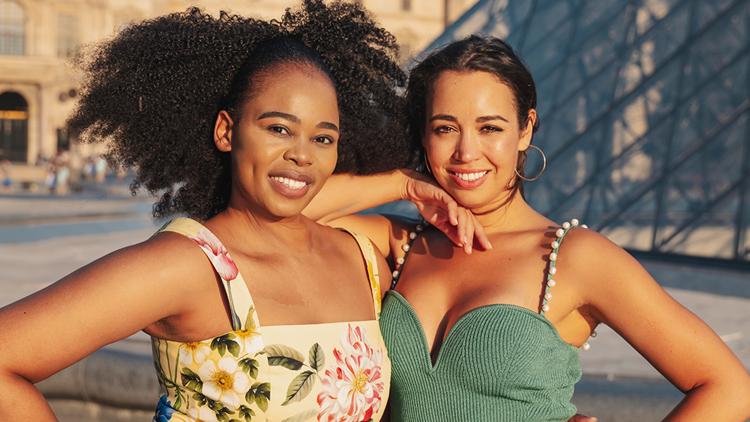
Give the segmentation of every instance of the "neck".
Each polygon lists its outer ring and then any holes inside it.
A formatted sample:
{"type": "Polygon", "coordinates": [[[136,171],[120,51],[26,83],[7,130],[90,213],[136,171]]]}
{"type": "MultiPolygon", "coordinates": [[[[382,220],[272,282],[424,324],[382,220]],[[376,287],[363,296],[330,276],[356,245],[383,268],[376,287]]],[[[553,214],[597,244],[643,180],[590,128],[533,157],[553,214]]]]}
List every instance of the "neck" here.
{"type": "Polygon", "coordinates": [[[471,209],[478,221],[484,228],[487,234],[519,231],[530,227],[537,219],[532,217],[538,215],[528,204],[519,193],[511,197],[509,192],[504,197],[500,198],[495,202],[471,209]]]}
{"type": "Polygon", "coordinates": [[[230,202],[230,206],[212,219],[218,225],[225,228],[224,232],[233,239],[232,243],[239,249],[254,249],[254,246],[261,245],[264,250],[274,250],[287,251],[300,249],[309,251],[312,246],[310,226],[310,220],[300,214],[290,217],[281,218],[269,216],[259,212],[255,212],[248,208],[235,206],[230,202]]]}

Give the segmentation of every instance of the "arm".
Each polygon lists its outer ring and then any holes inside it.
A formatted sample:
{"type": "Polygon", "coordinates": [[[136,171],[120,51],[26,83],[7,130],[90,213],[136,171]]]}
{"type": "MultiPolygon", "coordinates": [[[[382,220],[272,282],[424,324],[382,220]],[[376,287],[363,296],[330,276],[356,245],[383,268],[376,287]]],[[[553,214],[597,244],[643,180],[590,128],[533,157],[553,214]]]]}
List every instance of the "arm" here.
{"type": "Polygon", "coordinates": [[[389,255],[391,242],[404,236],[401,230],[396,230],[390,219],[355,215],[360,211],[397,200],[408,200],[414,203],[422,216],[446,235],[455,244],[464,248],[467,253],[471,253],[475,237],[486,250],[492,247],[482,227],[471,212],[459,206],[454,199],[429,178],[411,170],[397,170],[390,172],[364,176],[341,174],[332,176],[303,212],[304,215],[322,224],[344,228],[370,237],[385,255],[389,255]]]}
{"type": "Polygon", "coordinates": [[[165,317],[182,314],[186,284],[190,271],[202,271],[189,263],[190,259],[179,259],[184,265],[163,265],[177,259],[171,246],[177,240],[160,235],[144,243],[112,253],[76,271],[50,286],[0,310],[0,391],[0,420],[28,420],[41,421],[56,420],[43,397],[33,384],[44,379],[88,355],[103,346],[128,336],[165,317]]]}
{"type": "Polygon", "coordinates": [[[327,224],[331,221],[341,217],[351,215],[363,210],[395,201],[407,199],[406,185],[410,177],[418,174],[409,170],[395,170],[388,172],[369,175],[336,174],[330,177],[321,190],[304,210],[303,214],[309,218],[317,221],[322,224],[327,224]]]}
{"type": "Polygon", "coordinates": [[[750,416],[750,377],[743,365],[717,335],[700,319],[668,295],[633,257],[601,236],[591,231],[577,230],[567,239],[570,258],[568,262],[577,268],[571,273],[582,279],[583,301],[593,306],[594,318],[612,327],[673,384],[687,395],[668,416],[665,420],[694,421],[719,420],[743,420],[750,416]]]}

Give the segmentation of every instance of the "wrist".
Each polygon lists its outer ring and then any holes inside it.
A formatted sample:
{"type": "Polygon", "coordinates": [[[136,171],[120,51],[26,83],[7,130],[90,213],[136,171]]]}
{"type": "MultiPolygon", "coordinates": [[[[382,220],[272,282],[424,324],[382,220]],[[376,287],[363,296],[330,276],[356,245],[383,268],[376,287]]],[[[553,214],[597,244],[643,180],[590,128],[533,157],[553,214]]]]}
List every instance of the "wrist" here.
{"type": "Polygon", "coordinates": [[[393,172],[393,176],[395,180],[395,185],[399,187],[398,196],[398,200],[410,200],[413,189],[413,183],[417,180],[418,172],[408,169],[398,169],[393,172]]]}

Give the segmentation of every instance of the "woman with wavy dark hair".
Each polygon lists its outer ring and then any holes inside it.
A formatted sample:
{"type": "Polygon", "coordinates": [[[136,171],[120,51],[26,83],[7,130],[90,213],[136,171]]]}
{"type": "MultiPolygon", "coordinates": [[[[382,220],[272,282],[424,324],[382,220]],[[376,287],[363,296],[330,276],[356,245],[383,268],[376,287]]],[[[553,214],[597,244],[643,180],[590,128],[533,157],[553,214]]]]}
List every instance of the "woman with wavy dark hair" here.
{"type": "Polygon", "coordinates": [[[154,361],[163,392],[153,420],[323,420],[354,421],[379,420],[384,411],[390,385],[390,363],[378,325],[382,284],[391,282],[384,259],[366,238],[318,224],[300,214],[334,171],[379,172],[407,165],[405,133],[398,122],[402,99],[396,93],[406,80],[395,61],[396,41],[357,5],[307,0],[299,10],[287,12],[280,20],[268,22],[223,14],[218,19],[196,10],[159,17],[130,27],[96,49],[85,66],[87,80],[78,109],[69,124],[85,139],[110,142],[113,163],[137,169],[133,190],[141,187],[161,196],[153,211],[156,217],[181,214],[146,241],[109,254],[35,294],[0,310],[0,420],[55,420],[52,411],[33,385],[103,346],[142,330],[152,337],[154,361]]]}
{"type": "Polygon", "coordinates": [[[587,340],[599,323],[610,325],[686,396],[670,414],[667,420],[736,421],[750,417],[750,377],[740,361],[705,323],[670,297],[631,255],[575,219],[559,224],[538,213],[526,201],[520,187],[539,176],[524,173],[525,154],[542,152],[531,143],[538,122],[534,79],[509,45],[499,39],[471,36],[432,53],[411,71],[407,91],[407,118],[412,147],[422,158],[430,178],[412,171],[366,176],[341,175],[332,177],[304,213],[321,221],[368,235],[391,262],[393,281],[383,303],[381,326],[393,365],[390,406],[393,419],[408,421],[564,421],[576,412],[571,400],[574,386],[581,376],[577,349],[588,348],[587,340]],[[450,195],[458,203],[420,209],[436,227],[449,232],[448,238],[433,229],[380,215],[346,216],[358,210],[405,197],[418,190],[423,197],[450,195]],[[475,238],[484,246],[476,253],[471,253],[475,238]],[[464,222],[462,228],[450,230],[457,221],[464,222]]]}

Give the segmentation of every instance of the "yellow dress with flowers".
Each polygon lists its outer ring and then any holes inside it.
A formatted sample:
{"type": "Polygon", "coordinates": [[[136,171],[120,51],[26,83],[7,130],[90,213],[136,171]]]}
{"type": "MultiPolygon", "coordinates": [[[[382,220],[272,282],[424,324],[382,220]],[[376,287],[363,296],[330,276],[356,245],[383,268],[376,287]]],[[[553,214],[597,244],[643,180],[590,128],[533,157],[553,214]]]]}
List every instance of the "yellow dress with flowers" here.
{"type": "Polygon", "coordinates": [[[158,422],[175,421],[286,421],[379,421],[384,411],[389,389],[391,368],[377,319],[380,309],[380,292],[377,264],[373,247],[368,239],[352,234],[360,247],[373,296],[376,314],[372,320],[299,325],[261,326],[246,284],[226,249],[210,231],[195,220],[179,217],[160,230],[179,233],[191,239],[203,250],[221,279],[230,307],[233,330],[221,336],[192,343],[184,343],[152,337],[153,357],[163,394],[159,400],[153,420],[158,422]]]}

